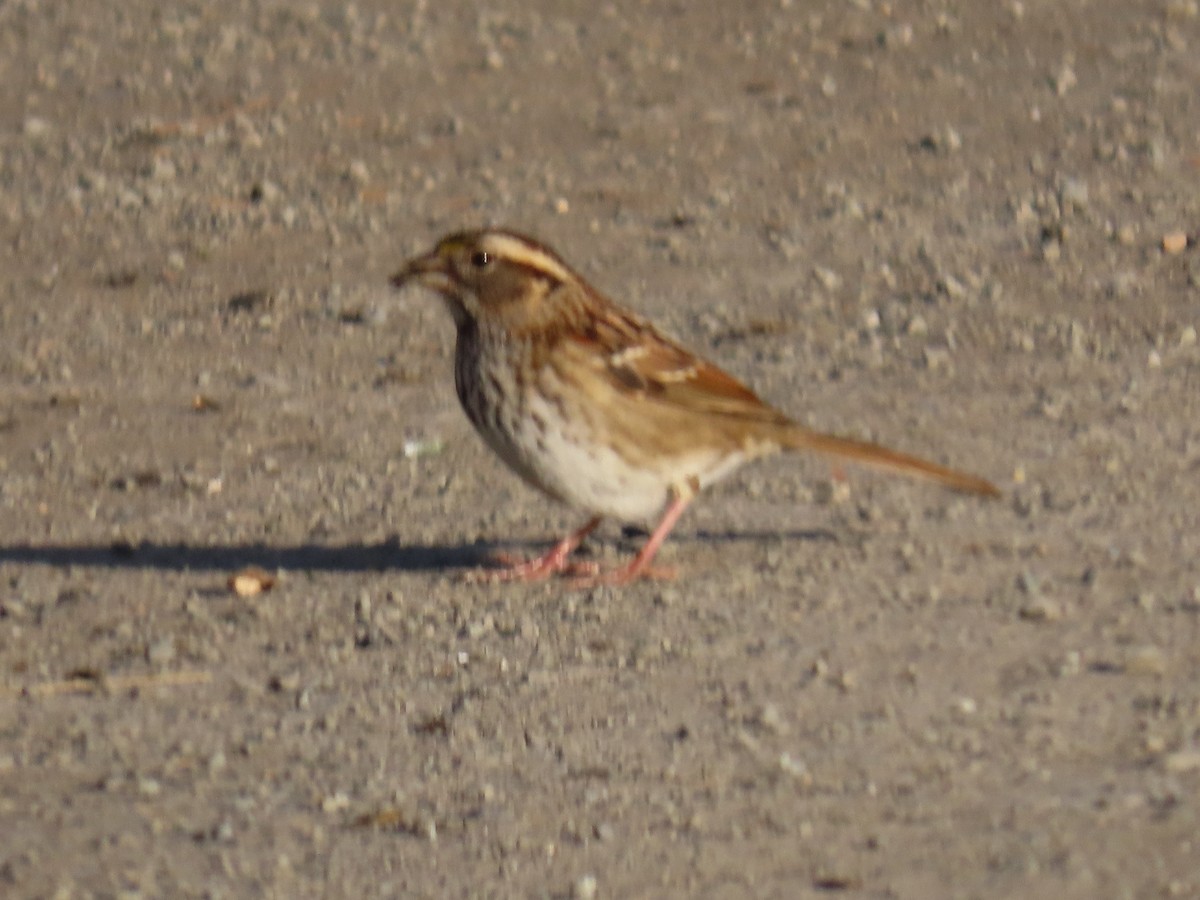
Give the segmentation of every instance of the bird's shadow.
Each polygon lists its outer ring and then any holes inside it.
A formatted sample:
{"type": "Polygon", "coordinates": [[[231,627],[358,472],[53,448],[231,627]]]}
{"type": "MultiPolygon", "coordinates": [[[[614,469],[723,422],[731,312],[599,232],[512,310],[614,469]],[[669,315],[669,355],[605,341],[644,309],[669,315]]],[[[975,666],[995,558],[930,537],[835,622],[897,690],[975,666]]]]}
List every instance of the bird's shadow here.
{"type": "MultiPolygon", "coordinates": [[[[533,541],[478,542],[467,544],[403,544],[396,538],[373,543],[334,545],[315,543],[276,545],[255,542],[208,545],[143,541],[137,542],[53,544],[24,543],[0,545],[0,564],[44,565],[59,568],[76,567],[178,571],[213,571],[230,572],[247,565],[294,571],[338,572],[439,572],[488,566],[501,551],[531,553],[541,552],[550,546],[547,542],[533,541]]],[[[673,543],[723,543],[775,541],[780,540],[837,541],[836,535],[826,530],[751,532],[718,532],[703,530],[672,536],[673,543]]],[[[620,541],[626,542],[631,536],[627,533],[620,541]]]]}

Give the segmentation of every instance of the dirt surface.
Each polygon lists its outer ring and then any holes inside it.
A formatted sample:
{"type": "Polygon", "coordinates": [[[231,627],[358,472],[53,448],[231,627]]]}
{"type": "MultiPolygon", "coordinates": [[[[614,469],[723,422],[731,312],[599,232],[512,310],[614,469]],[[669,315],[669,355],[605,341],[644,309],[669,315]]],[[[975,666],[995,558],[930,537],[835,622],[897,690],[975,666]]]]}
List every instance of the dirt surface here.
{"type": "MultiPolygon", "coordinates": [[[[485,5],[258,2],[75,4],[0,3],[0,895],[7,897],[558,897],[1147,898],[1200,896],[1200,193],[1200,21],[1195,0],[1056,2],[494,2],[485,5]],[[581,519],[530,492],[488,454],[457,407],[451,382],[452,324],[433,299],[389,291],[386,275],[450,228],[503,222],[542,236],[606,292],[640,309],[807,423],[919,453],[995,478],[1006,497],[991,503],[793,457],[749,467],[698,502],[663,553],[682,577],[616,591],[463,584],[461,575],[499,547],[531,552],[581,519]],[[250,598],[227,589],[230,574],[253,563],[279,578],[273,590],[250,598]]],[[[641,540],[611,524],[585,551],[611,565],[641,540]]]]}

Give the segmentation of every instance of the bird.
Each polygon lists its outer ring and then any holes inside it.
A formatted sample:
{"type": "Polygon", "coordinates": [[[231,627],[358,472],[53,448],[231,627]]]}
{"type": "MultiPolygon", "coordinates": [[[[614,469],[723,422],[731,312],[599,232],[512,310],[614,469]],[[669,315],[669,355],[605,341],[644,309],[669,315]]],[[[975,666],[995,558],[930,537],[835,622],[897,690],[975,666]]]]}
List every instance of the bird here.
{"type": "Polygon", "coordinates": [[[397,290],[415,284],[441,297],[456,327],[454,373],[457,396],[468,418],[488,446],[521,479],[545,495],[587,515],[588,520],[541,555],[476,573],[487,581],[536,581],[563,574],[581,585],[623,584],[660,574],[651,563],[678,520],[699,493],[745,463],[781,451],[805,452],[932,481],[961,492],[995,498],[1000,489],[984,478],[870,443],[811,430],[759,398],[748,386],[664,334],[647,319],[602,294],[550,247],[516,230],[492,227],[447,233],[430,251],[411,258],[389,280],[397,290]],[[571,555],[605,518],[627,523],[658,520],[639,552],[628,562],[602,572],[597,564],[572,562],[571,555]]]}

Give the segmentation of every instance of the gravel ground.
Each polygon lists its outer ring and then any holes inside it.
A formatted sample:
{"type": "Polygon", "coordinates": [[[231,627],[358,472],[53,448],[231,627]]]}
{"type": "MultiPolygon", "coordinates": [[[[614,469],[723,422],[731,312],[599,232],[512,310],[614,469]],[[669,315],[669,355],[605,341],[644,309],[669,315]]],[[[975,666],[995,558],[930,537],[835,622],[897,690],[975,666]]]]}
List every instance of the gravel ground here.
{"type": "MultiPolygon", "coordinates": [[[[1200,896],[1200,170],[1200,17],[1195,0],[946,2],[548,3],[257,2],[73,4],[0,2],[0,895],[8,897],[557,897],[1144,898],[1200,896]],[[792,457],[763,462],[730,479],[691,510],[663,555],[682,577],[616,591],[465,584],[459,576],[498,547],[530,551],[575,521],[501,471],[458,410],[451,383],[452,326],[435,301],[386,287],[398,262],[448,229],[504,222],[544,237],[605,291],[646,313],[807,423],[934,457],[996,479],[1006,498],[990,503],[792,457]],[[255,564],[278,580],[255,597],[229,590],[229,575],[255,564]]],[[[585,551],[611,564],[640,537],[610,525],[585,551]]]]}

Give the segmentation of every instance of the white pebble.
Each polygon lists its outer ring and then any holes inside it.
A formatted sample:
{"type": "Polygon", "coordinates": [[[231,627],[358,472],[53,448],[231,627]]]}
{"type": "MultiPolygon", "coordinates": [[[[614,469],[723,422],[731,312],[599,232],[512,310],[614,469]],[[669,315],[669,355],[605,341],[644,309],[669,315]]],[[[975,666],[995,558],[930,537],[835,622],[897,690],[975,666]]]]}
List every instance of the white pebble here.
{"type": "Polygon", "coordinates": [[[578,900],[591,900],[596,896],[598,888],[597,880],[594,875],[588,874],[577,879],[574,883],[572,893],[574,898],[578,900]]]}

